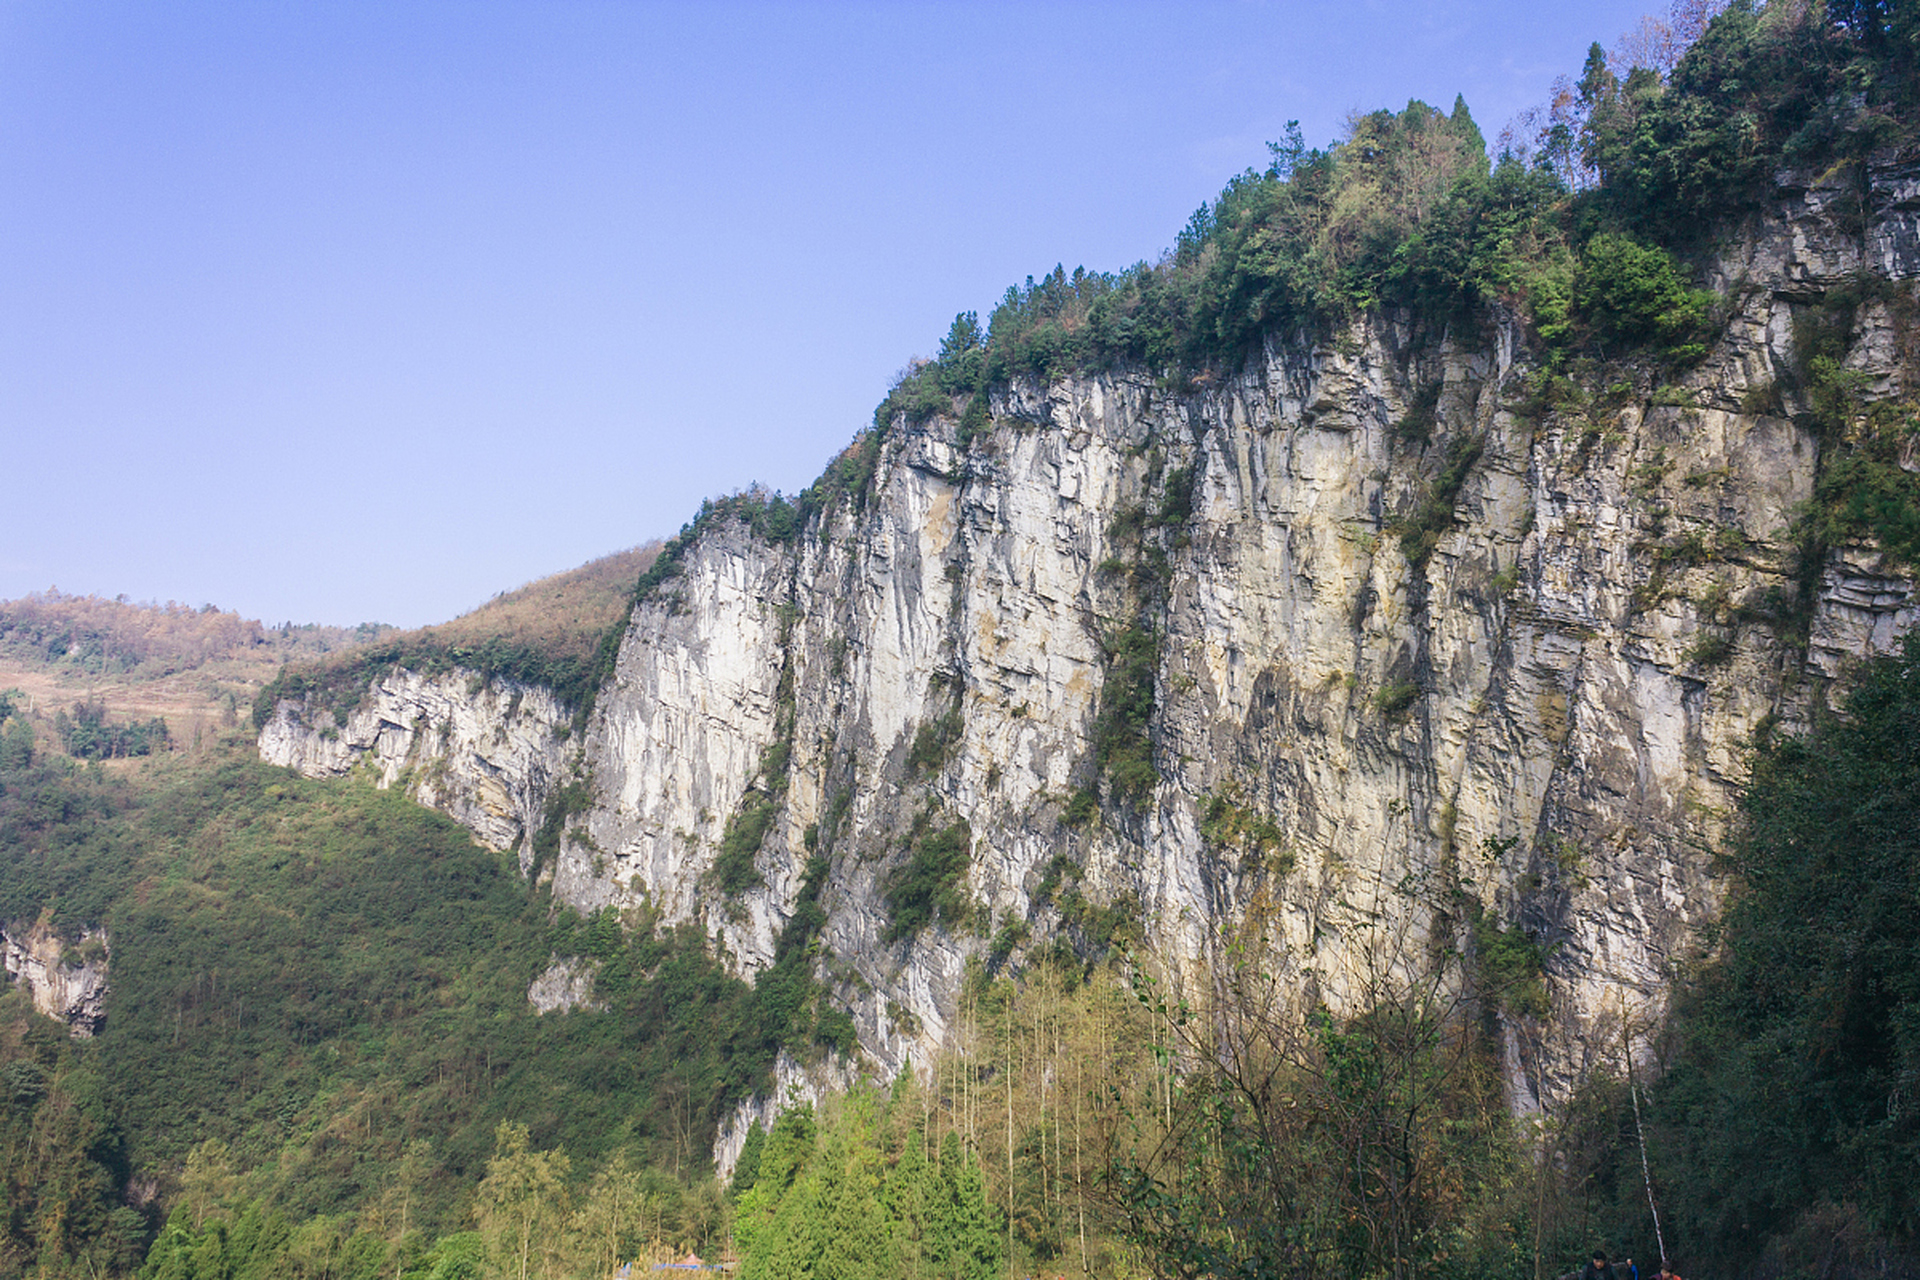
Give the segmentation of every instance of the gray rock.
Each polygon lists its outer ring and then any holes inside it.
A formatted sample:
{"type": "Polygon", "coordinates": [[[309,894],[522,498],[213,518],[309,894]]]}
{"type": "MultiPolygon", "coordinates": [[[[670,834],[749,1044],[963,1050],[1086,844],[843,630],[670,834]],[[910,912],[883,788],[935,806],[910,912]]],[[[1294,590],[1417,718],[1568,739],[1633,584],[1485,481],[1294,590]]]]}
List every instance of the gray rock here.
{"type": "Polygon", "coordinates": [[[9,980],[24,986],[38,1011],[66,1024],[73,1039],[90,1038],[104,1028],[109,987],[110,940],[104,928],[85,930],[73,941],[59,935],[44,916],[30,923],[13,922],[0,929],[0,964],[9,980]]]}

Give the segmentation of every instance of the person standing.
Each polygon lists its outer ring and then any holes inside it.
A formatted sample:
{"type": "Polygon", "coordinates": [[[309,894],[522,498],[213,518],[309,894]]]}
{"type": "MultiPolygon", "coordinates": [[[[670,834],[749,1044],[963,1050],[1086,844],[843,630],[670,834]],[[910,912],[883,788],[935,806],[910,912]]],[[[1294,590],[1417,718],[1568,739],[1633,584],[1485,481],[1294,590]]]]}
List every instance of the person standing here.
{"type": "Polygon", "coordinates": [[[1590,1261],[1581,1271],[1579,1280],[1620,1280],[1613,1267],[1609,1265],[1605,1253],[1595,1249],[1590,1261]]]}

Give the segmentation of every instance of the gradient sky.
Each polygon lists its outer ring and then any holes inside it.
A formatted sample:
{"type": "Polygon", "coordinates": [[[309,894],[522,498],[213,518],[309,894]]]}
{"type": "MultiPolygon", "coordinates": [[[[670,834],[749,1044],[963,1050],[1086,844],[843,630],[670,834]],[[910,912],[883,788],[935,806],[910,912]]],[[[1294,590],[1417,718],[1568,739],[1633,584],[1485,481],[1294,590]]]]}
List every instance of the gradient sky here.
{"type": "Polygon", "coordinates": [[[1654,6],[1644,3],[1315,2],[790,4],[258,2],[0,0],[0,599],[46,588],[215,605],[268,621],[438,622],[531,579],[678,529],[705,497],[759,482],[794,493],[860,428],[908,358],[933,352],[957,310],[989,311],[1009,284],[1061,264],[1111,270],[1160,255],[1193,210],[1299,118],[1310,144],[1331,142],[1349,110],[1465,97],[1488,137],[1654,6]]]}

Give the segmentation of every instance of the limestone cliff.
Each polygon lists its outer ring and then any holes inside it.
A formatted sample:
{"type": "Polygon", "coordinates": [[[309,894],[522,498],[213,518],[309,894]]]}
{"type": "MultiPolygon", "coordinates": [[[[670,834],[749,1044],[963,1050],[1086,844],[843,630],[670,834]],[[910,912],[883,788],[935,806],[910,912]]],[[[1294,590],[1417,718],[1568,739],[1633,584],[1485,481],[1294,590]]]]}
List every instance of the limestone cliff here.
{"type": "Polygon", "coordinates": [[[562,735],[569,718],[547,690],[503,683],[489,688],[468,674],[431,679],[403,670],[382,677],[351,712],[284,703],[260,735],[262,756],[313,777],[343,776],[356,767],[371,768],[382,787],[402,783],[419,802],[447,812],[493,849],[523,848],[531,858],[531,836],[541,828],[547,803],[568,765],[562,735]]]}
{"type": "MultiPolygon", "coordinates": [[[[1658,1011],[1666,969],[1719,902],[1711,866],[1757,725],[1797,722],[1854,659],[1889,648],[1916,621],[1913,583],[1866,546],[1836,548],[1804,576],[1792,528],[1821,464],[1793,376],[1795,319],[1861,272],[1905,282],[1920,269],[1914,167],[1876,169],[1865,219],[1840,214],[1841,192],[1785,174],[1772,214],[1722,256],[1714,281],[1729,311],[1708,357],[1669,386],[1632,371],[1560,399],[1540,395],[1522,327],[1505,317],[1439,336],[1378,316],[1318,343],[1275,338],[1237,374],[1175,387],[1131,369],[1000,387],[985,430],[897,419],[879,444],[870,483],[811,510],[794,536],[768,541],[738,518],[707,521],[664,583],[639,602],[583,733],[542,690],[401,671],[380,679],[344,719],[284,700],[261,735],[263,754],[311,773],[344,771],[360,758],[520,859],[579,909],[647,903],[667,921],[698,920],[746,973],[768,965],[800,895],[817,887],[826,916],[818,974],[854,1016],[865,1052],[888,1069],[943,1042],[969,958],[1093,934],[1132,914],[1155,950],[1193,981],[1226,931],[1255,931],[1284,970],[1331,1002],[1353,999],[1435,935],[1468,946],[1467,914],[1524,927],[1546,944],[1551,1013],[1511,1025],[1516,1102],[1529,1105],[1619,1043],[1615,1019],[1658,1011]],[[964,822],[970,925],[895,936],[885,890],[909,843],[964,822]],[[1101,773],[1103,705],[1151,698],[1143,771],[1101,773]],[[809,850],[828,855],[824,883],[807,884],[809,850]],[[571,779],[589,802],[556,802],[571,779]]],[[[1902,318],[1884,291],[1862,305],[1847,363],[1866,399],[1905,395],[1902,318]]]]}
{"type": "Polygon", "coordinates": [[[8,980],[23,985],[39,1012],[65,1023],[74,1038],[90,1038],[104,1026],[110,954],[109,940],[105,929],[84,930],[74,941],[61,936],[44,916],[36,921],[17,921],[0,928],[0,963],[8,980]]]}

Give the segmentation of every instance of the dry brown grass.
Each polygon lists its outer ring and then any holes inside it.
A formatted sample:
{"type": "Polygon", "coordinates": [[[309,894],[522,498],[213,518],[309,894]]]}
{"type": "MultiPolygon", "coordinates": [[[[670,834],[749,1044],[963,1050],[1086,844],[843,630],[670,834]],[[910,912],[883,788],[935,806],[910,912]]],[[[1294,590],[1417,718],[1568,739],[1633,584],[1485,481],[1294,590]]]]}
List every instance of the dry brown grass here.
{"type": "Polygon", "coordinates": [[[306,626],[266,629],[257,621],[209,606],[197,609],[171,601],[162,604],[48,591],[0,603],[0,689],[20,688],[36,717],[45,717],[83,700],[101,700],[114,721],[166,717],[178,740],[189,741],[203,729],[243,715],[253,696],[290,658],[321,655],[373,639],[392,628],[306,626]]]}
{"type": "Polygon", "coordinates": [[[598,559],[502,593],[477,608],[450,621],[418,629],[399,638],[451,647],[475,646],[493,639],[504,639],[559,656],[582,657],[592,654],[606,630],[623,615],[635,584],[660,553],[663,544],[658,539],[598,559]]]}
{"type": "Polygon", "coordinates": [[[0,690],[19,688],[33,719],[44,720],[82,700],[101,700],[113,722],[166,718],[177,748],[188,748],[221,728],[244,722],[255,696],[290,663],[350,661],[353,653],[376,641],[404,641],[422,647],[471,647],[497,638],[576,661],[590,658],[607,628],[620,618],[636,582],[662,549],[657,540],[518,587],[449,622],[404,633],[390,627],[289,626],[272,629],[228,611],[46,592],[0,603],[0,690]]]}

